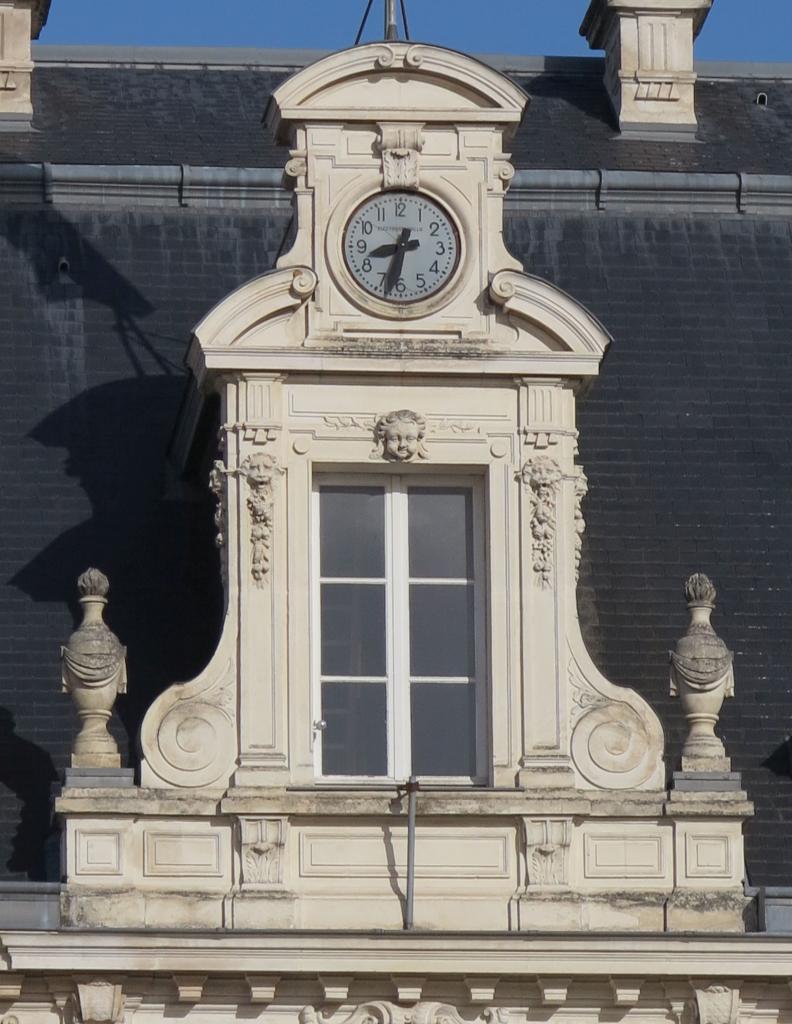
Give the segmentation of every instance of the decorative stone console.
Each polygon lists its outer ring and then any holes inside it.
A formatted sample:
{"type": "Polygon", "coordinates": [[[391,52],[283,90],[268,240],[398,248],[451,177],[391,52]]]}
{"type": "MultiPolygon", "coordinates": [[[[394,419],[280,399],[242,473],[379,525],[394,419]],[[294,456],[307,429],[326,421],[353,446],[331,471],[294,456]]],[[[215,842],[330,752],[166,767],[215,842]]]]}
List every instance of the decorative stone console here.
{"type": "MultiPolygon", "coordinates": [[[[224,631],[215,655],[199,678],[170,688],[155,701],[142,724],[140,788],[84,788],[73,778],[57,803],[65,825],[64,919],[73,926],[216,928],[402,929],[406,891],[406,806],[401,776],[338,780],[322,774],[323,717],[316,649],[319,636],[316,492],[323,475],[427,485],[463,480],[480,508],[482,551],[473,582],[483,588],[476,770],[468,781],[423,778],[417,804],[415,924],[423,929],[540,931],[742,929],[742,821],[752,811],[742,792],[666,791],[662,728],[644,698],[603,678],[585,649],[578,625],[575,594],[584,530],[585,473],[577,461],[576,399],[598,370],[611,338],[571,296],[523,271],[502,245],[502,202],[512,174],[503,146],[523,115],[526,97],[505,78],[467,57],[432,47],[394,43],[365,46],[326,58],[287,81],[273,96],[268,124],[293,150],[287,172],[294,185],[298,222],[295,244],[274,271],[239,287],[197,324],[187,357],[197,393],[220,396],[222,444],[211,475],[226,597],[224,631]],[[459,258],[446,284],[410,305],[365,293],[347,258],[350,217],[373,197],[396,205],[399,188],[443,209],[459,258]]],[[[396,268],[434,236],[402,228],[371,253],[386,254],[396,268]]]]}

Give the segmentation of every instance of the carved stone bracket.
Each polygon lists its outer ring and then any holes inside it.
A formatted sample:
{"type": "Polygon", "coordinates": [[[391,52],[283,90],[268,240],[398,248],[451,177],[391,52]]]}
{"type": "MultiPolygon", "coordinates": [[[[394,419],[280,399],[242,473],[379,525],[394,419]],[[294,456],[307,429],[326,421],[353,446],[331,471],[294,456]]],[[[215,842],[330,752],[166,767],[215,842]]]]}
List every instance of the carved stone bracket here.
{"type": "Polygon", "coordinates": [[[243,886],[272,889],[282,889],[284,884],[285,862],[285,851],[288,829],[288,820],[284,818],[239,818],[241,842],[241,869],[243,886]]]}
{"type": "Polygon", "coordinates": [[[568,819],[539,819],[523,818],[523,825],[526,865],[526,888],[531,887],[566,886],[568,882],[567,856],[572,836],[572,822],[568,819]]]}
{"type": "Polygon", "coordinates": [[[264,445],[277,439],[278,428],[273,425],[250,424],[246,422],[242,421],[240,422],[231,422],[223,424],[222,433],[228,433],[235,432],[245,441],[258,445],[264,445]]]}
{"type": "Polygon", "coordinates": [[[270,569],[271,540],[273,516],[273,478],[278,469],[277,459],[273,456],[262,452],[247,456],[238,472],[246,479],[249,491],[247,505],[251,520],[251,574],[256,586],[261,587],[265,585],[270,569]]]}
{"type": "Polygon", "coordinates": [[[538,585],[543,588],[552,587],[553,562],[556,528],[556,511],[557,497],[562,474],[558,463],[551,456],[537,456],[525,463],[520,472],[522,482],[527,491],[531,504],[530,528],[533,540],[532,551],[533,565],[538,585]]]}
{"type": "Polygon", "coordinates": [[[423,148],[422,125],[382,125],[378,146],[382,159],[383,183],[384,188],[418,189],[420,185],[419,156],[423,148]]]}
{"type": "Polygon", "coordinates": [[[403,409],[390,412],[377,418],[374,428],[375,445],[370,458],[380,458],[393,462],[411,462],[429,458],[429,453],[424,444],[427,429],[425,417],[411,410],[403,409]]]}

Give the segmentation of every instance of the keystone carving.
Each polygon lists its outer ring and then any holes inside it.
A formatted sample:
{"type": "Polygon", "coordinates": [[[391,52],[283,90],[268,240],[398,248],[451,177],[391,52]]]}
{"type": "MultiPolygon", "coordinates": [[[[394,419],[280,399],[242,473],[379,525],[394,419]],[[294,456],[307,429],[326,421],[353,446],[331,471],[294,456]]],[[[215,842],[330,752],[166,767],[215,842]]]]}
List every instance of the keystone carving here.
{"type": "Polygon", "coordinates": [[[520,474],[523,484],[527,490],[531,505],[530,529],[533,540],[532,550],[533,566],[539,586],[544,589],[552,587],[553,559],[556,529],[556,509],[558,490],[562,475],[559,465],[552,457],[542,455],[525,462],[520,474]]]}
{"type": "Polygon", "coordinates": [[[82,726],[73,746],[71,761],[72,767],[120,767],[120,758],[116,742],[108,732],[107,727],[117,695],[127,691],[126,650],[102,619],[110,584],[107,577],[96,568],[88,568],[77,581],[83,618],[79,627],[71,636],[66,646],[61,648],[63,692],[71,693],[82,726]]]}
{"type": "Polygon", "coordinates": [[[284,854],[287,830],[287,820],[279,818],[244,819],[240,820],[241,834],[241,852],[242,878],[245,885],[276,887],[282,886],[284,874],[284,854]]]}
{"type": "Polygon", "coordinates": [[[395,188],[418,189],[420,185],[419,168],[419,155],[423,148],[423,138],[420,126],[415,125],[382,126],[378,148],[382,156],[383,180],[384,188],[395,188]]]}
{"type": "Polygon", "coordinates": [[[740,989],[714,984],[704,988],[696,988],[694,1000],[695,1014],[698,1024],[737,1024],[740,1005],[740,989]]]}
{"type": "Polygon", "coordinates": [[[564,886],[568,884],[567,863],[567,855],[572,835],[572,826],[569,820],[527,819],[523,820],[524,837],[526,854],[526,887],[564,886]]]}
{"type": "Polygon", "coordinates": [[[410,462],[430,458],[424,443],[427,428],[425,418],[414,411],[403,409],[390,412],[378,418],[374,427],[375,447],[371,454],[371,458],[381,458],[393,462],[410,462]]]}
{"type": "Polygon", "coordinates": [[[246,478],[249,491],[247,503],[251,521],[251,574],[257,587],[264,587],[270,569],[271,541],[273,514],[273,480],[277,467],[276,457],[263,453],[257,453],[247,457],[240,468],[240,474],[246,478]]]}
{"type": "Polygon", "coordinates": [[[125,998],[122,992],[122,985],[102,980],[97,980],[85,983],[80,981],[76,985],[76,994],[73,1001],[74,1020],[80,1024],[120,1024],[124,1019],[125,998]]]}
{"type": "Polygon", "coordinates": [[[691,618],[687,632],[671,654],[670,695],[680,697],[688,725],[688,734],[682,749],[682,770],[728,770],[730,766],[723,744],[714,731],[724,699],[734,696],[733,655],[715,632],[710,622],[717,595],[716,588],[705,574],[693,574],[684,587],[691,618]]]}

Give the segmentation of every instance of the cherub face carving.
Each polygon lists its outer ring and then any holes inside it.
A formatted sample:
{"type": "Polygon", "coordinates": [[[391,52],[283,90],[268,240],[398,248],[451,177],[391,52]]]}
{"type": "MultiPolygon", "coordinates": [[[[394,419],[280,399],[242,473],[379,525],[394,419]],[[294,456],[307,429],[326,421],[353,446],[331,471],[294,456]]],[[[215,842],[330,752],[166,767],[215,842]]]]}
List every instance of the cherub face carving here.
{"type": "Polygon", "coordinates": [[[375,427],[375,436],[377,447],[374,454],[389,461],[406,462],[429,458],[428,453],[423,443],[426,431],[426,423],[424,417],[410,410],[396,410],[378,418],[375,427]]]}

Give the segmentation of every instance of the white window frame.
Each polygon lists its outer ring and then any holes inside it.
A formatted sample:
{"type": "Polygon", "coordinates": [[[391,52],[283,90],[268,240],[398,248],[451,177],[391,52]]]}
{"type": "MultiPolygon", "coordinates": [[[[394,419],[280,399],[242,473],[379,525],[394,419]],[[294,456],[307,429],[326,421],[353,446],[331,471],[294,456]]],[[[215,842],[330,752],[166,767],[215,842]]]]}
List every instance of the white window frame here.
{"type": "MultiPolygon", "coordinates": [[[[428,786],[489,785],[489,759],[490,739],[489,706],[487,568],[485,553],[487,538],[484,479],[479,475],[464,475],[434,471],[430,474],[400,466],[397,473],[315,471],[312,480],[311,545],[311,662],[313,719],[315,724],[314,755],[314,773],[318,784],[389,785],[402,782],[410,775],[411,728],[410,711],[409,634],[408,491],[410,487],[468,487],[472,492],[475,682],[475,773],[471,776],[418,776],[428,786]],[[322,698],[321,653],[320,490],[322,486],[382,486],[386,492],[385,513],[387,724],[387,776],[322,775],[322,737],[321,720],[322,698]]],[[[439,684],[464,681],[460,678],[427,677],[427,681],[439,684]]],[[[456,580],[429,580],[464,585],[456,580]]]]}

